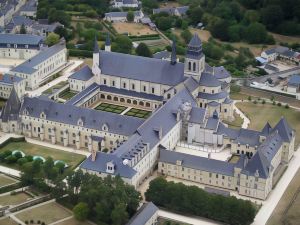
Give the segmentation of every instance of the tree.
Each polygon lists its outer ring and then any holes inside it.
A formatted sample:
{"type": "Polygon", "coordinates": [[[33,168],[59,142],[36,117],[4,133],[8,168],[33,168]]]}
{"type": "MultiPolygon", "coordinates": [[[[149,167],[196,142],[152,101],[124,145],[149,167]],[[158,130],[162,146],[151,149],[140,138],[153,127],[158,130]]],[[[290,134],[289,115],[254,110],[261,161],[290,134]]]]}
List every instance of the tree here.
{"type": "Polygon", "coordinates": [[[126,210],[126,205],[124,203],[120,203],[115,207],[111,213],[111,217],[112,223],[114,225],[121,225],[125,224],[128,219],[128,214],[126,210]]]}
{"type": "Polygon", "coordinates": [[[78,203],[73,209],[73,212],[76,219],[80,221],[85,221],[87,218],[89,213],[89,209],[87,204],[83,202],[78,203]]]}
{"type": "Polygon", "coordinates": [[[130,11],[128,12],[126,17],[128,22],[133,22],[134,20],[134,12],[132,11],[130,11]]]}
{"type": "Polygon", "coordinates": [[[45,43],[49,46],[51,46],[57,44],[59,42],[59,38],[60,38],[58,34],[54,33],[49,33],[46,39],[45,43]]]}
{"type": "Polygon", "coordinates": [[[251,44],[265,43],[268,37],[266,29],[264,25],[260,23],[251,23],[246,29],[245,35],[246,33],[245,39],[251,44]]]}
{"type": "Polygon", "coordinates": [[[115,41],[112,46],[112,50],[118,52],[124,53],[126,54],[130,54],[132,49],[132,42],[129,37],[122,35],[118,35],[115,40],[115,41]]]}
{"type": "Polygon", "coordinates": [[[211,28],[211,32],[213,36],[213,37],[218,38],[223,41],[228,41],[229,39],[228,31],[229,25],[228,21],[223,19],[221,19],[215,23],[211,28]]]}
{"type": "Polygon", "coordinates": [[[165,31],[166,30],[170,29],[171,28],[173,23],[173,19],[170,17],[159,17],[156,19],[158,28],[165,31]]]}
{"type": "Polygon", "coordinates": [[[203,10],[199,7],[192,7],[194,8],[190,8],[187,13],[188,17],[189,15],[189,19],[190,19],[192,24],[196,25],[200,22],[201,22],[203,14],[203,10]]]}
{"type": "Polygon", "coordinates": [[[187,29],[186,29],[181,32],[181,36],[184,40],[186,44],[188,44],[192,37],[192,33],[187,29]]]}
{"type": "Polygon", "coordinates": [[[135,50],[137,55],[147,57],[152,57],[152,54],[150,50],[146,44],[142,42],[142,44],[141,42],[135,50]]]}
{"type": "Polygon", "coordinates": [[[26,33],[26,28],[24,24],[22,24],[20,30],[20,34],[26,34],[27,32],[26,33]]]}
{"type": "Polygon", "coordinates": [[[278,5],[268,5],[268,6],[262,9],[262,11],[261,15],[263,24],[265,24],[267,28],[272,30],[278,26],[283,20],[284,16],[283,12],[280,6],[278,5]]]}

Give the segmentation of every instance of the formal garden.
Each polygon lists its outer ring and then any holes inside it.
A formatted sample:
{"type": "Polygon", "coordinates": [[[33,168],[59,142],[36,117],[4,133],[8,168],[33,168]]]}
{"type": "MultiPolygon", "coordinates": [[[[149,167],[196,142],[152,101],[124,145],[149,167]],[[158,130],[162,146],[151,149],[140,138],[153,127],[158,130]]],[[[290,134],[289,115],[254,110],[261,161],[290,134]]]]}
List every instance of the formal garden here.
{"type": "Polygon", "coordinates": [[[151,114],[151,112],[149,111],[139,109],[133,108],[131,109],[127,112],[126,111],[125,115],[132,116],[145,119],[149,117],[151,114]]]}
{"type": "Polygon", "coordinates": [[[3,174],[0,174],[0,188],[10,185],[14,184],[18,182],[17,180],[11,177],[7,176],[3,174]]]}
{"type": "Polygon", "coordinates": [[[124,106],[117,105],[106,103],[102,103],[100,104],[94,109],[99,110],[109,112],[120,114],[128,108],[124,106]]]}
{"type": "Polygon", "coordinates": [[[47,95],[51,94],[55,91],[58,90],[68,84],[68,82],[66,81],[63,81],[59,82],[59,83],[44,91],[43,94],[47,95]]]}
{"type": "Polygon", "coordinates": [[[67,90],[63,91],[59,94],[59,98],[61,98],[65,100],[69,100],[77,94],[77,92],[72,91],[69,89],[65,89],[67,90]]]}

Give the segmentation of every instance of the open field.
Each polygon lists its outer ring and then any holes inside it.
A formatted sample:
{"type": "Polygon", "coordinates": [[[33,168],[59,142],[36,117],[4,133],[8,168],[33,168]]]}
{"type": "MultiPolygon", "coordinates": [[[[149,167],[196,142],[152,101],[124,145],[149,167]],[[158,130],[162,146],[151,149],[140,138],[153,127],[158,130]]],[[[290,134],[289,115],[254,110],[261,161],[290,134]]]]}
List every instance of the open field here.
{"type": "Polygon", "coordinates": [[[201,41],[206,42],[208,41],[211,36],[210,32],[206,30],[202,30],[194,28],[191,28],[189,29],[192,34],[197,33],[199,37],[201,40],[201,41]]]}
{"type": "Polygon", "coordinates": [[[0,225],[18,225],[18,223],[17,223],[13,220],[9,218],[3,218],[5,219],[0,219],[0,225]]]}
{"type": "Polygon", "coordinates": [[[33,198],[29,195],[23,192],[22,192],[20,193],[19,193],[12,195],[11,194],[0,196],[0,206],[13,205],[17,205],[27,201],[33,198]]]}
{"type": "Polygon", "coordinates": [[[297,110],[291,108],[287,109],[283,106],[280,107],[276,105],[268,104],[270,103],[263,104],[259,103],[255,104],[251,102],[240,102],[235,105],[240,109],[240,110],[246,114],[246,115],[250,120],[250,128],[258,130],[260,130],[263,128],[267,121],[273,126],[279,121],[282,116],[284,116],[287,120],[290,125],[296,132],[296,141],[295,146],[299,145],[300,139],[300,112],[297,110]]]}
{"type": "Polygon", "coordinates": [[[57,221],[67,217],[72,216],[72,213],[68,210],[58,204],[54,202],[47,204],[30,209],[17,214],[16,215],[17,218],[23,221],[23,222],[32,220],[37,221],[39,220],[47,224],[53,223],[57,221]]]}
{"type": "MultiPolygon", "coordinates": [[[[51,157],[55,160],[61,160],[65,162],[72,168],[73,168],[79,164],[84,158],[85,160],[85,156],[79,154],[67,152],[62,150],[59,150],[42,146],[33,144],[26,142],[11,142],[3,146],[0,150],[0,152],[3,152],[7,150],[13,151],[15,150],[19,150],[23,151],[26,155],[32,155],[32,156],[36,155],[44,157],[44,158],[51,157]]],[[[9,164],[8,166],[11,167],[14,165],[9,164]]]]}
{"type": "Polygon", "coordinates": [[[138,23],[132,23],[120,22],[119,22],[112,23],[113,26],[116,31],[120,34],[128,33],[130,35],[138,36],[142,35],[157,34],[157,32],[153,30],[152,30],[146,25],[145,25],[138,23]]]}
{"type": "Polygon", "coordinates": [[[137,117],[141,118],[145,118],[145,119],[149,117],[151,114],[151,112],[150,111],[142,110],[134,108],[130,109],[126,114],[125,112],[125,115],[137,117]]]}
{"type": "Polygon", "coordinates": [[[266,224],[269,225],[294,225],[299,224],[300,218],[300,213],[299,215],[300,207],[300,197],[299,193],[297,194],[299,191],[300,187],[300,170],[298,170],[294,177],[285,191],[279,202],[270,217],[266,224]],[[293,199],[295,200],[293,203],[293,199]]]}
{"type": "Polygon", "coordinates": [[[0,174],[0,187],[2,187],[8,185],[13,184],[17,182],[18,182],[18,181],[14,179],[3,174],[0,174]]]}
{"type": "Polygon", "coordinates": [[[78,221],[74,218],[70,218],[70,219],[64,221],[56,224],[57,225],[91,225],[93,224],[87,221],[78,221]]]}
{"type": "Polygon", "coordinates": [[[94,109],[99,110],[109,112],[120,114],[125,110],[127,109],[127,107],[118,105],[110,104],[106,103],[102,103],[100,104],[94,109]]]}

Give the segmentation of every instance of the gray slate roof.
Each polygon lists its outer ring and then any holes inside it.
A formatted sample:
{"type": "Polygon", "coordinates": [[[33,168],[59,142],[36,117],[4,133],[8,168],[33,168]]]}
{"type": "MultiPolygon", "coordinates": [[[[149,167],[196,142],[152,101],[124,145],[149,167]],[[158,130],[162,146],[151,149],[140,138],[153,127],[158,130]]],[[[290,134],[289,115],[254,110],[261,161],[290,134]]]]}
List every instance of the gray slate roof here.
{"type": "Polygon", "coordinates": [[[224,91],[217,93],[213,94],[200,92],[198,94],[198,98],[200,98],[210,100],[215,100],[224,99],[228,97],[228,93],[225,91],[224,91]]]}
{"type": "Polygon", "coordinates": [[[153,54],[153,58],[159,59],[163,59],[170,58],[171,53],[169,51],[165,50],[164,51],[156,52],[157,53],[153,54]]]}
{"type": "Polygon", "coordinates": [[[2,80],[1,78],[0,83],[4,83],[8,85],[13,85],[13,83],[17,83],[23,80],[24,79],[20,77],[7,74],[5,74],[2,76],[2,80]]]}
{"type": "Polygon", "coordinates": [[[298,87],[300,84],[300,75],[293,75],[289,78],[288,83],[288,85],[293,86],[294,86],[298,87]]]}
{"type": "Polygon", "coordinates": [[[82,91],[77,94],[70,99],[69,101],[65,102],[65,105],[74,105],[78,103],[79,101],[83,99],[90,94],[95,91],[99,89],[99,85],[97,83],[93,83],[82,91]]]}
{"type": "Polygon", "coordinates": [[[173,65],[168,61],[145,57],[124,54],[120,53],[112,52],[100,51],[99,63],[102,73],[108,75],[120,77],[137,80],[146,81],[154,83],[163,84],[167,85],[174,86],[180,83],[184,80],[184,63],[177,63],[173,65]]]}
{"type": "Polygon", "coordinates": [[[128,136],[133,134],[136,129],[142,124],[144,120],[134,117],[101,111],[85,108],[78,107],[71,105],[60,104],[60,103],[46,101],[42,99],[25,97],[22,105],[21,112],[26,109],[31,117],[40,118],[40,115],[43,111],[46,115],[47,120],[73,125],[77,125],[80,118],[84,118],[84,127],[97,130],[102,130],[102,127],[105,123],[108,127],[108,132],[128,136]]]}
{"type": "Polygon", "coordinates": [[[176,165],[177,160],[181,160],[182,162],[182,167],[188,167],[186,168],[196,169],[209,172],[221,174],[229,176],[233,176],[235,164],[224,161],[217,160],[188,154],[173,151],[167,150],[160,150],[159,162],[163,162],[172,164],[176,165]]]}
{"type": "Polygon", "coordinates": [[[190,113],[190,115],[189,122],[191,123],[195,123],[202,124],[204,121],[206,113],[206,109],[205,108],[193,107],[192,108],[192,109],[190,113]]]}
{"type": "Polygon", "coordinates": [[[13,120],[15,121],[18,119],[20,107],[21,107],[21,103],[17,94],[14,87],[13,88],[7,101],[1,113],[1,116],[2,122],[5,122],[13,120]]]}
{"type": "Polygon", "coordinates": [[[30,45],[38,45],[43,42],[43,37],[41,36],[26,34],[0,34],[0,44],[13,44],[30,45]]]}
{"type": "Polygon", "coordinates": [[[272,131],[276,131],[276,129],[284,142],[290,142],[294,134],[294,131],[287,122],[285,118],[283,116],[278,123],[275,126],[272,131]]]}
{"type": "Polygon", "coordinates": [[[136,213],[130,220],[126,225],[145,225],[150,218],[152,218],[154,214],[158,211],[158,208],[151,202],[147,202],[149,203],[144,203],[144,204],[136,213]]]}
{"type": "Polygon", "coordinates": [[[216,77],[215,77],[211,74],[206,73],[202,73],[200,78],[199,85],[209,87],[220,87],[221,85],[221,84],[216,77]]]}
{"type": "Polygon", "coordinates": [[[253,147],[258,146],[259,146],[259,137],[261,133],[258,131],[247,129],[245,129],[241,128],[237,137],[234,141],[235,143],[239,143],[243,145],[249,144],[248,145],[253,147]]]}
{"type": "Polygon", "coordinates": [[[93,75],[92,71],[88,65],[86,65],[80,69],[72,74],[73,75],[69,76],[70,79],[74,79],[78,80],[87,81],[91,79],[94,75],[93,75]]]}
{"type": "Polygon", "coordinates": [[[208,118],[205,128],[207,129],[214,130],[216,131],[218,127],[219,123],[219,119],[217,118],[209,117],[211,118],[208,118]]]}

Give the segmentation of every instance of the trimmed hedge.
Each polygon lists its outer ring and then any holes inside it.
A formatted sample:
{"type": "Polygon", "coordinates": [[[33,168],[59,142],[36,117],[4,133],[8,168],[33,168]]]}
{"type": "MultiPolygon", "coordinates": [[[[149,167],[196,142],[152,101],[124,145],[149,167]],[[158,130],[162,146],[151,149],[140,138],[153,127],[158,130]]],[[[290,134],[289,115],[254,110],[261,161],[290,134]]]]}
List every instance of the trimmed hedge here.
{"type": "Polygon", "coordinates": [[[73,49],[69,49],[69,56],[78,57],[82,57],[91,58],[93,55],[92,51],[85,50],[73,49]]]}

